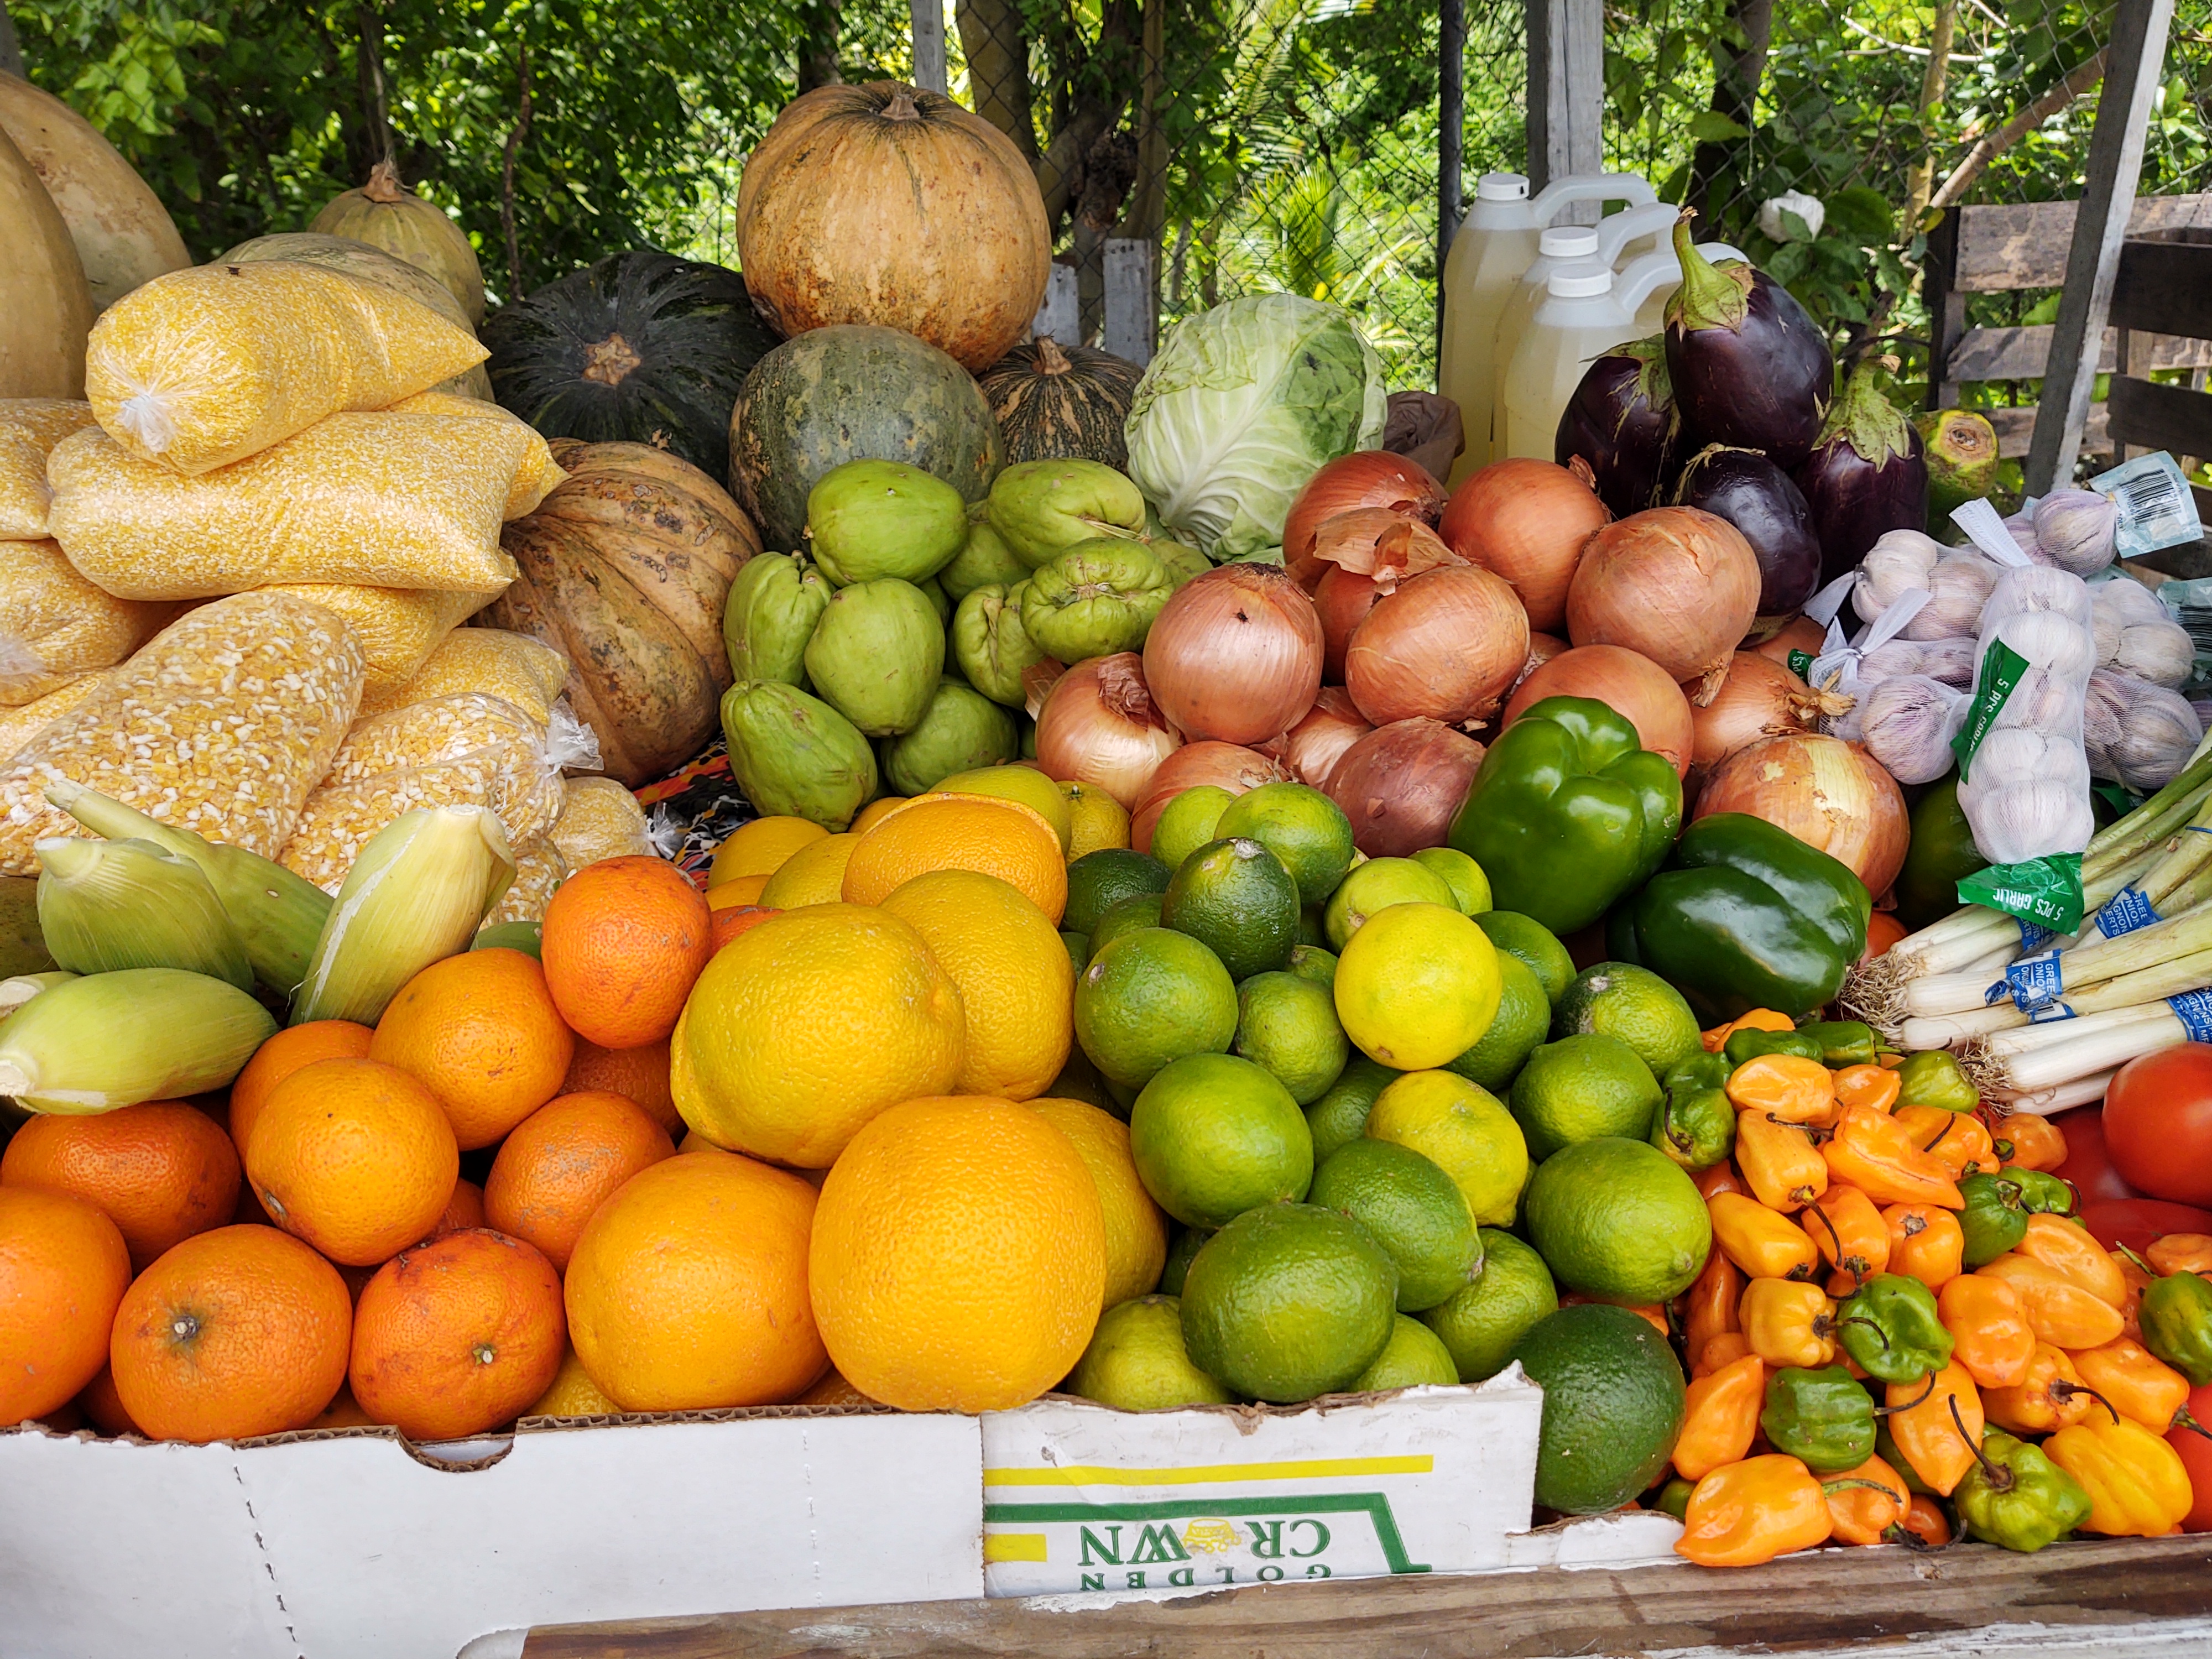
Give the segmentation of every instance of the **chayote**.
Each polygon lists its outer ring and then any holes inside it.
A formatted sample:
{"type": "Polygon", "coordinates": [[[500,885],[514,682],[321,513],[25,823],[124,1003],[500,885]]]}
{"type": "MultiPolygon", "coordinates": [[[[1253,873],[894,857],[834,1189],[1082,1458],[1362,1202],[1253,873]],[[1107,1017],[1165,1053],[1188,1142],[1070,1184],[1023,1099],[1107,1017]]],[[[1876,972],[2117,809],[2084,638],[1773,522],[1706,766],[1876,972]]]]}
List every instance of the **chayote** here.
{"type": "Polygon", "coordinates": [[[969,509],[969,525],[966,542],[953,559],[939,574],[938,580],[956,605],[977,587],[992,585],[1010,586],[1027,577],[1030,567],[1016,556],[988,520],[988,503],[978,503],[969,509]]]}
{"type": "Polygon", "coordinates": [[[1188,582],[1214,568],[1211,561],[1198,549],[1171,538],[1147,537],[1146,545],[1168,572],[1174,588],[1178,590],[1188,582]]]}
{"type": "Polygon", "coordinates": [[[809,493],[807,532],[812,555],[824,576],[837,586],[890,577],[918,584],[936,574],[959,552],[968,536],[967,506],[956,489],[916,467],[884,460],[853,460],[823,473],[809,493]]]}
{"type": "Polygon", "coordinates": [[[921,720],[904,735],[884,740],[881,753],[884,775],[892,791],[910,797],[936,788],[940,781],[962,771],[1003,764],[1014,759],[1020,746],[1016,718],[999,704],[954,678],[942,678],[921,720]]]}
{"type": "Polygon", "coordinates": [[[1174,591],[1174,582],[1162,563],[1139,542],[1099,538],[1080,544],[1036,568],[1021,600],[1021,621],[1039,651],[1065,663],[1139,648],[1152,623],[1174,591]]]}
{"type": "Polygon", "coordinates": [[[764,552],[749,560],[732,582],[723,613],[723,637],[732,675],[735,681],[775,681],[805,688],[807,680],[802,655],[833,590],[802,556],[764,552]]]}
{"type": "Polygon", "coordinates": [[[844,831],[858,811],[877,793],[878,775],[874,756],[866,738],[828,703],[779,681],[739,682],[723,696],[720,710],[733,777],[760,814],[803,817],[836,833],[844,831]]]}
{"type": "Polygon", "coordinates": [[[1025,705],[1022,672],[1046,655],[1030,637],[1021,617],[1021,593],[1029,585],[1024,581],[1011,590],[994,585],[976,589],[962,600],[955,614],[951,635],[951,650],[961,672],[974,688],[995,702],[1017,709],[1025,705]]]}
{"type": "Polygon", "coordinates": [[[955,603],[944,589],[939,578],[933,577],[916,585],[937,612],[941,627],[949,628],[953,619],[955,603]]]}
{"type": "Polygon", "coordinates": [[[804,652],[806,670],[818,694],[868,737],[892,737],[911,729],[927,709],[944,666],[946,635],[933,604],[914,583],[887,578],[853,584],[833,593],[804,652]]]}
{"type": "Polygon", "coordinates": [[[994,483],[987,501],[990,524],[1016,556],[1034,568],[1077,544],[1102,537],[1142,535],[1146,523],[1146,505],[1135,485],[1123,474],[1103,464],[1083,459],[1067,459],[1019,463],[1003,471],[994,483]]]}

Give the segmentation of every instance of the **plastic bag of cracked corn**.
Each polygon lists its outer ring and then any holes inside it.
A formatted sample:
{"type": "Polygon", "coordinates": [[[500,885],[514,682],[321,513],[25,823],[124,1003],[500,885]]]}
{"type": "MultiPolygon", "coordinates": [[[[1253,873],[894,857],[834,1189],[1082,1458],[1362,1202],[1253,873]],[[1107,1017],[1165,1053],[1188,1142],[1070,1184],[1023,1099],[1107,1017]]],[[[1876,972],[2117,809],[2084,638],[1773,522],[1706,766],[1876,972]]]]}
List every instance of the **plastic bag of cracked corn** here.
{"type": "Polygon", "coordinates": [[[438,697],[473,691],[500,697],[545,722],[566,679],[569,665],[563,654],[528,635],[489,628],[456,628],[436,646],[422,665],[401,684],[365,694],[361,712],[363,718],[438,697]]]}
{"type": "Polygon", "coordinates": [[[546,838],[558,848],[571,871],[607,859],[623,856],[658,856],[646,815],[634,793],[617,780],[603,777],[580,777],[566,781],[563,809],[546,838]]]}
{"type": "Polygon", "coordinates": [[[104,676],[97,672],[78,676],[62,686],[30,702],[10,708],[0,708],[0,767],[23,750],[42,730],[72,712],[100,688],[104,676]]]}
{"type": "Polygon", "coordinates": [[[549,493],[568,476],[558,465],[543,436],[497,404],[434,390],[416,394],[392,405],[388,413],[494,420],[511,422],[528,434],[529,446],[514,477],[502,517],[510,521],[532,513],[549,493]]]}
{"type": "Polygon", "coordinates": [[[482,594],[318,583],[287,583],[260,590],[288,593],[321,605],[341,617],[363,650],[366,673],[363,708],[367,712],[373,698],[404,684],[420,670],[439,645],[488,600],[482,594]]]}
{"type": "Polygon", "coordinates": [[[117,599],[84,578],[70,565],[57,542],[0,540],[0,707],[21,706],[44,696],[84,674],[112,666],[126,659],[178,616],[177,604],[117,599]]]}
{"type": "Polygon", "coordinates": [[[62,439],[94,422],[88,402],[44,398],[0,399],[0,540],[42,540],[49,536],[48,518],[52,493],[46,477],[46,455],[62,439]]]}
{"type": "Polygon", "coordinates": [[[554,842],[545,837],[516,850],[516,874],[513,884],[484,921],[487,926],[505,922],[539,922],[554,892],[571,872],[571,865],[554,842]]]}

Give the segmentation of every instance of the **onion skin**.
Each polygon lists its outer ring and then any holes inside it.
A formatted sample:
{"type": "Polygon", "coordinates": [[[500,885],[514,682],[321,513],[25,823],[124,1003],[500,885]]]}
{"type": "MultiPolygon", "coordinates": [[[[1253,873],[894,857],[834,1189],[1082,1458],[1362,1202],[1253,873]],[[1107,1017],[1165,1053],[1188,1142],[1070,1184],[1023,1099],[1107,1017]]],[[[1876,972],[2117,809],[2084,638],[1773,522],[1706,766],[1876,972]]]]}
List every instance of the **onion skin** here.
{"type": "Polygon", "coordinates": [[[1486,752],[1484,745],[1438,720],[1418,717],[1390,723],[1368,732],[1343,752],[1324,789],[1351,821],[1356,848],[1370,857],[1402,857],[1424,848],[1441,846],[1486,752]]]}
{"type": "Polygon", "coordinates": [[[1512,586],[1534,629],[1557,633],[1564,623],[1568,590],[1587,542],[1612,516],[1590,488],[1563,466],[1525,457],[1492,462],[1468,477],[1453,495],[1438,526],[1438,533],[1453,552],[1504,579],[1512,586]]]}
{"type": "Polygon", "coordinates": [[[1780,618],[1800,610],[1822,580],[1821,543],[1806,501],[1787,473],[1756,452],[1715,445],[1700,451],[1684,467],[1672,499],[1674,504],[1701,508],[1727,520],[1744,536],[1758,561],[1762,578],[1757,615],[1761,618],[1780,618]]]}
{"type": "Polygon", "coordinates": [[[1324,641],[1321,622],[1310,595],[1280,569],[1246,563],[1220,566],[1189,581],[1169,599],[1152,624],[1144,651],[1145,676],[1152,700],[1185,736],[1243,744],[1269,742],[1290,730],[1311,707],[1322,681],[1324,641]]]}
{"type": "Polygon", "coordinates": [[[1756,618],[1761,578],[1757,559],[1742,535],[1726,520],[1695,507],[1671,507],[1647,510],[1607,526],[1590,539],[1568,598],[1568,635],[1576,646],[1614,643],[1648,656],[1680,684],[1695,706],[1711,702],[1735,647],[1756,618]]]}
{"type": "Polygon", "coordinates": [[[1747,648],[1787,667],[1790,653],[1801,650],[1809,657],[1818,657],[1825,645],[1826,629],[1808,617],[1801,616],[1789,621],[1777,632],[1754,644],[1746,643],[1747,648]]]}
{"type": "Polygon", "coordinates": [[[1283,544],[1286,572],[1310,593],[1322,579],[1324,565],[1314,558],[1316,531],[1322,521],[1337,514],[1359,507],[1383,507],[1402,512],[1433,528],[1444,506],[1447,494],[1439,482],[1408,456],[1382,451],[1361,451],[1341,456],[1320,468],[1293,501],[1285,519],[1283,544]]]}
{"type": "Polygon", "coordinates": [[[1475,724],[1492,713],[1527,660],[1530,631],[1527,617],[1509,584],[1486,569],[1474,565],[1439,567],[1410,578],[1379,601],[1353,632],[1346,655],[1346,684],[1361,714],[1378,726],[1424,716],[1455,725],[1475,724]]]}
{"type": "Polygon", "coordinates": [[[1323,678],[1326,683],[1340,685],[1344,681],[1346,653],[1352,633],[1384,595],[1384,590],[1374,579],[1337,566],[1323,563],[1325,573],[1315,591],[1314,600],[1324,638],[1323,678]]]}
{"type": "Polygon", "coordinates": [[[1705,774],[1737,751],[1766,738],[1814,732],[1822,714],[1844,712],[1850,700],[1812,690],[1800,677],[1762,653],[1739,650],[1735,654],[1714,702],[1693,713],[1695,739],[1691,758],[1692,768],[1705,774]]]}
{"type": "Polygon", "coordinates": [[[1146,692],[1140,659],[1134,652],[1083,660],[1060,675],[1045,696],[1037,717],[1037,767],[1056,781],[1091,783],[1104,791],[1127,810],[1144,799],[1159,764],[1182,746],[1182,739],[1168,727],[1146,692]]]}
{"type": "Polygon", "coordinates": [[[1707,776],[1692,820],[1720,812],[1743,812],[1765,819],[1846,865],[1877,898],[1887,890],[1902,867],[1909,838],[1909,818],[1897,782],[1857,744],[1820,735],[1802,734],[1768,738],[1729,756],[1707,776]]]}
{"type": "Polygon", "coordinates": [[[1324,788],[1339,758],[1353,742],[1373,729],[1359,714],[1348,692],[1340,685],[1324,685],[1312,709],[1283,739],[1282,760],[1297,780],[1316,788],[1324,788]]]}
{"type": "Polygon", "coordinates": [[[1139,852],[1149,852],[1153,828],[1169,800],[1186,788],[1211,783],[1237,795],[1266,783],[1289,781],[1287,769],[1271,757],[1252,749],[1212,739],[1187,744],[1165,759],[1156,771],[1145,797],[1133,812],[1132,846],[1139,852]]]}
{"type": "Polygon", "coordinates": [[[1545,664],[1571,648],[1565,640],[1547,633],[1531,632],[1528,654],[1511,690],[1516,690],[1534,673],[1545,664]]]}
{"type": "Polygon", "coordinates": [[[1501,725],[1508,727],[1532,703],[1553,695],[1588,697],[1606,704],[1636,726],[1641,747],[1666,757],[1681,777],[1690,767],[1694,727],[1692,711],[1681,688],[1650,659],[1620,646],[1596,645],[1571,649],[1551,659],[1522,681],[1506,704],[1501,725]]]}
{"type": "Polygon", "coordinates": [[[1571,397],[1555,435],[1555,460],[1563,466],[1579,457],[1591,468],[1597,496],[1616,517],[1657,505],[1676,466],[1681,427],[1667,374],[1662,337],[1655,337],[1616,347],[1595,360],[1571,397]]]}

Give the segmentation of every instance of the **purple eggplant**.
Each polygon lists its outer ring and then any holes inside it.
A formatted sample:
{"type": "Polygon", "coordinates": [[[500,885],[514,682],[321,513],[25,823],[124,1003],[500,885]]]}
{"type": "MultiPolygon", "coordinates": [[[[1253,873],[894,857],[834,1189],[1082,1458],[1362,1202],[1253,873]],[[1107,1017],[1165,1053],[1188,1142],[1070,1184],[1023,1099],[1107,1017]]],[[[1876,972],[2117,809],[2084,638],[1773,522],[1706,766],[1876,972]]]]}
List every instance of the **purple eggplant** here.
{"type": "Polygon", "coordinates": [[[1790,477],[1766,457],[1753,450],[1712,444],[1694,455],[1685,466],[1673,494],[1671,505],[1698,507],[1729,520],[1750,544],[1762,574],[1758,613],[1763,618],[1787,617],[1800,611],[1820,583],[1821,548],[1807,502],[1790,477]]]}
{"type": "Polygon", "coordinates": [[[1787,471],[1802,461],[1817,441],[1833,394],[1833,365],[1827,340],[1812,318],[1786,289],[1767,274],[1737,260],[1712,264],[1692,245],[1687,211],[1676,223],[1674,241],[1684,272],[1682,283],[1667,303],[1663,342],[1673,392],[1690,447],[1716,444],[1759,450],[1787,471]]]}
{"type": "Polygon", "coordinates": [[[1875,540],[1891,529],[1922,529],[1928,514],[1929,476],[1922,439],[1909,419],[1893,405],[1876,384],[1876,363],[1869,358],[1856,368],[1830,413],[1809,457],[1794,471],[1795,480],[1811,510],[1821,544],[1823,583],[1856,568],[1875,540]]]}
{"type": "Polygon", "coordinates": [[[1655,336],[1613,348],[1593,362],[1564,410],[1555,437],[1555,460],[1563,466],[1579,456],[1592,470],[1595,493],[1617,519],[1656,505],[1674,468],[1680,425],[1672,398],[1662,337],[1655,336]]]}

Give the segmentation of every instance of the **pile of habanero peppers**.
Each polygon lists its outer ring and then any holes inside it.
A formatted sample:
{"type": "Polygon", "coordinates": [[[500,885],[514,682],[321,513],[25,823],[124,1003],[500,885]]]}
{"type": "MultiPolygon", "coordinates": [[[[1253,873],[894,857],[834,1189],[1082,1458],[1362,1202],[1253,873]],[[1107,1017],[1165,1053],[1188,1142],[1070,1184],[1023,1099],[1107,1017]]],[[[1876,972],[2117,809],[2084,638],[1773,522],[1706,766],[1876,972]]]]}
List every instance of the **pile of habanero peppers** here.
{"type": "Polygon", "coordinates": [[[1949,1054],[1883,1054],[1867,1025],[1846,1022],[1806,1024],[1764,1009],[1705,1034],[1704,1049],[1670,1069],[1654,1142],[1692,1174],[1709,1206],[1715,1248],[1676,1312],[1690,1376],[1685,1420],[1657,1504],[1685,1522],[1679,1553],[1705,1565],[1748,1565],[1830,1541],[1940,1547],[1958,1534],[2029,1552],[2077,1530],[2110,1535],[2161,1535],[2212,1505],[2212,1490],[2198,1498],[2175,1442],[2209,1433],[2189,1407],[2212,1379],[2212,1242],[2176,1235],[2153,1246],[2150,1260],[2104,1249],[2073,1218],[2076,1194],[2050,1172],[2067,1156],[2062,1132],[2036,1115],[1989,1116],[1949,1054]]]}

